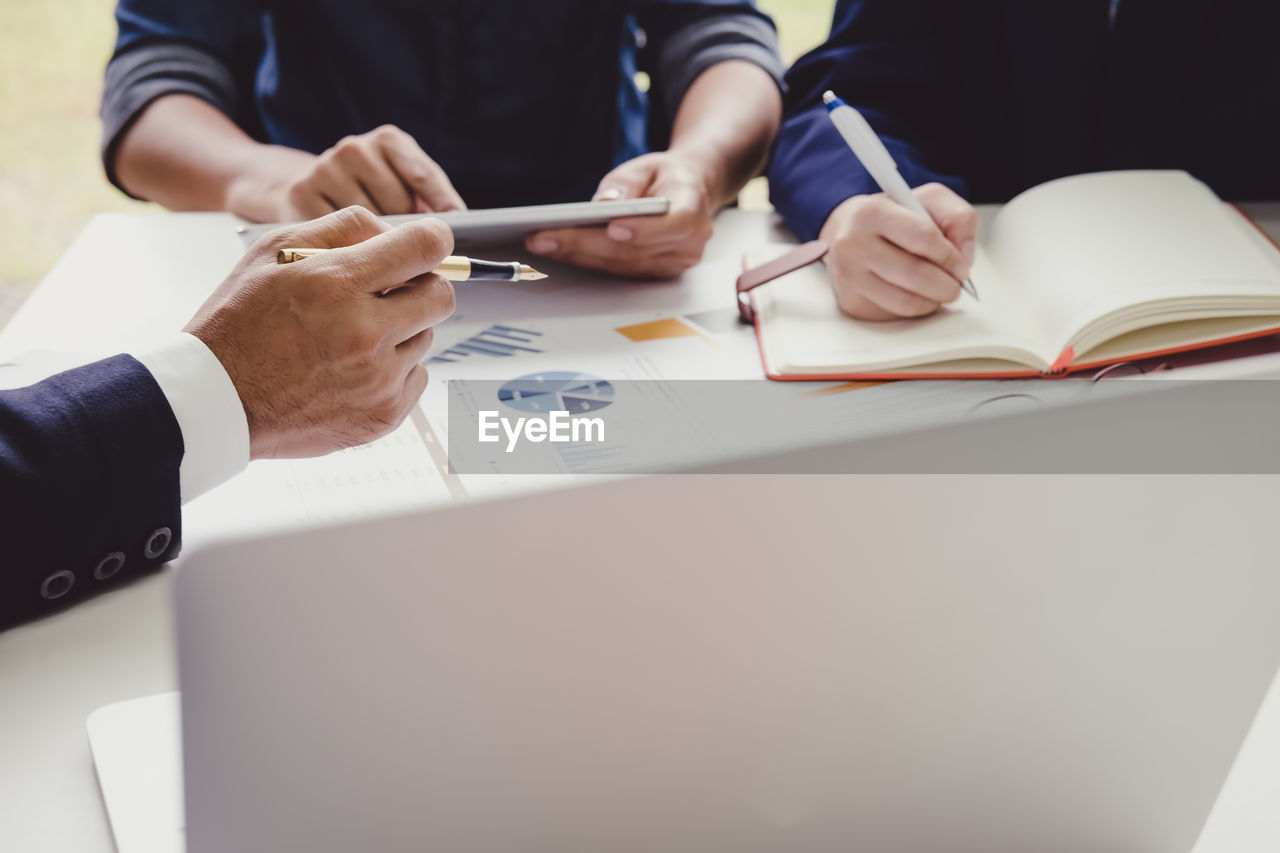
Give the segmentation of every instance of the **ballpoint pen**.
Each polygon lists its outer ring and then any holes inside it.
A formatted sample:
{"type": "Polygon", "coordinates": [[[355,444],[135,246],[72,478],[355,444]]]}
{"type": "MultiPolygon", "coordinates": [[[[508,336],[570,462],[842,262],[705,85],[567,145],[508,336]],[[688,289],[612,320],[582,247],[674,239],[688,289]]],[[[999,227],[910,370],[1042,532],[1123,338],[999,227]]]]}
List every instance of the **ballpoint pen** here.
{"type": "MultiPolygon", "coordinates": [[[[891,200],[908,209],[932,219],[920,201],[912,191],[899,171],[897,165],[879,137],[860,113],[828,89],[823,96],[829,117],[844,140],[881,189],[891,200]]],[[[963,281],[963,289],[976,299],[978,295],[971,279],[963,281]]]]}
{"type": "MultiPolygon", "coordinates": [[[[452,281],[458,282],[471,281],[535,281],[544,279],[548,276],[528,265],[517,262],[497,262],[457,256],[448,256],[432,272],[452,281]]],[[[277,264],[287,264],[329,251],[324,248],[285,248],[277,252],[277,264]]]]}

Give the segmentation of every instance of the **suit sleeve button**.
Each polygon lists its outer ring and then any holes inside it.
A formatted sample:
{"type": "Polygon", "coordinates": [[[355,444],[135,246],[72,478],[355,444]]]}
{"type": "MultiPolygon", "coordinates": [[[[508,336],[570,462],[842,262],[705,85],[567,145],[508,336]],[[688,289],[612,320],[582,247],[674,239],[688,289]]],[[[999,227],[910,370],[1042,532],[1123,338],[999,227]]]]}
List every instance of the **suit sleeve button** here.
{"type": "Polygon", "coordinates": [[[146,542],[143,553],[146,559],[156,559],[166,552],[172,540],[172,532],[169,527],[160,527],[151,533],[146,542]]]}
{"type": "Polygon", "coordinates": [[[112,552],[103,557],[96,566],[93,572],[93,577],[100,581],[105,581],[116,575],[125,564],[126,560],[126,555],[122,552],[112,552]]]}
{"type": "Polygon", "coordinates": [[[76,578],[72,572],[65,570],[49,575],[42,583],[40,589],[41,596],[48,600],[56,600],[66,595],[75,584],[76,578]]]}

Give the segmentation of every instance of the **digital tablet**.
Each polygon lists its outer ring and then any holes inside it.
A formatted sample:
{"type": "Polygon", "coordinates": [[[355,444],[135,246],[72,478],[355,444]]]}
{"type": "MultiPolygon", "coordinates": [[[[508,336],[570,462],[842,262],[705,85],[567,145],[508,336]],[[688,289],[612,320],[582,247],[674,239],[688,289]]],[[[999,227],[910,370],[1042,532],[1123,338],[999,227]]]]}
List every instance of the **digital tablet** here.
{"type": "MultiPolygon", "coordinates": [[[[456,250],[478,247],[520,244],[527,235],[538,231],[574,227],[602,226],[615,219],[628,217],[661,215],[667,212],[670,204],[666,198],[656,197],[612,201],[569,203],[424,214],[384,215],[383,220],[393,225],[428,216],[441,219],[451,227],[454,233],[456,250]]],[[[237,229],[247,247],[268,231],[280,226],[276,224],[240,225],[237,229]]]]}

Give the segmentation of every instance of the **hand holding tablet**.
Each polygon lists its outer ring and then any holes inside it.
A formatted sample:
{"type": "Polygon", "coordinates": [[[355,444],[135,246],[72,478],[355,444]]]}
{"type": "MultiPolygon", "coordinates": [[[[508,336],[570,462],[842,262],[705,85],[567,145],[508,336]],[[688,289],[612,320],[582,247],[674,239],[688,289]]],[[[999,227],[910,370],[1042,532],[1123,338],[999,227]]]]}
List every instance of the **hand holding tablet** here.
{"type": "MultiPolygon", "coordinates": [[[[602,227],[617,219],[622,218],[665,215],[669,207],[667,198],[639,198],[613,201],[600,201],[477,210],[451,211],[441,213],[396,215],[382,217],[386,223],[393,226],[428,216],[441,219],[453,230],[456,249],[463,250],[481,247],[508,246],[520,245],[528,235],[543,231],[569,228],[602,227]]],[[[241,225],[237,230],[247,244],[251,244],[263,234],[279,226],[275,224],[241,225]]]]}
{"type": "Polygon", "coordinates": [[[595,196],[596,204],[625,199],[663,198],[670,202],[663,216],[615,219],[606,229],[580,227],[542,231],[531,236],[524,245],[531,252],[573,265],[633,278],[658,280],[673,278],[699,262],[712,232],[713,215],[725,199],[708,164],[691,154],[675,150],[648,153],[619,165],[601,180],[595,196]]]}

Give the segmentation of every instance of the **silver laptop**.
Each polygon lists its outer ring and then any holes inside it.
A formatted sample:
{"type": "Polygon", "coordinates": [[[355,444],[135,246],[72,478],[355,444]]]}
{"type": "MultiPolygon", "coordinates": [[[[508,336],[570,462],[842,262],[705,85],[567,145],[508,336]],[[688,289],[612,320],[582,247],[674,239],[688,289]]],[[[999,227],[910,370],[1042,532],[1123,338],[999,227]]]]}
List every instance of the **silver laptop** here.
{"type": "Polygon", "coordinates": [[[1191,849],[1280,661],[1271,486],[1262,478],[720,477],[658,476],[204,549],[179,573],[178,595],[188,851],[430,851],[434,853],[874,851],[1182,853],[1191,849]]]}
{"type": "MultiPolygon", "coordinates": [[[[1279,573],[1274,570],[1275,478],[1210,476],[688,476],[666,475],[194,550],[177,583],[189,851],[579,851],[948,851],[1230,853],[1275,850],[1280,843],[1280,691],[1275,688],[1248,730],[1280,662],[1279,573]]],[[[1029,465],[1059,447],[1042,470],[1280,471],[1276,411],[1233,416],[1242,401],[1273,399],[1267,385],[1239,391],[1211,385],[1022,415],[744,461],[735,470],[913,469],[945,470],[951,458],[1029,465]],[[1204,441],[1188,412],[1217,412],[1216,441],[1204,441]],[[1104,433],[1114,458],[1093,468],[1104,433]]],[[[95,759],[120,853],[184,849],[176,694],[108,706],[89,720],[95,759]]]]}

